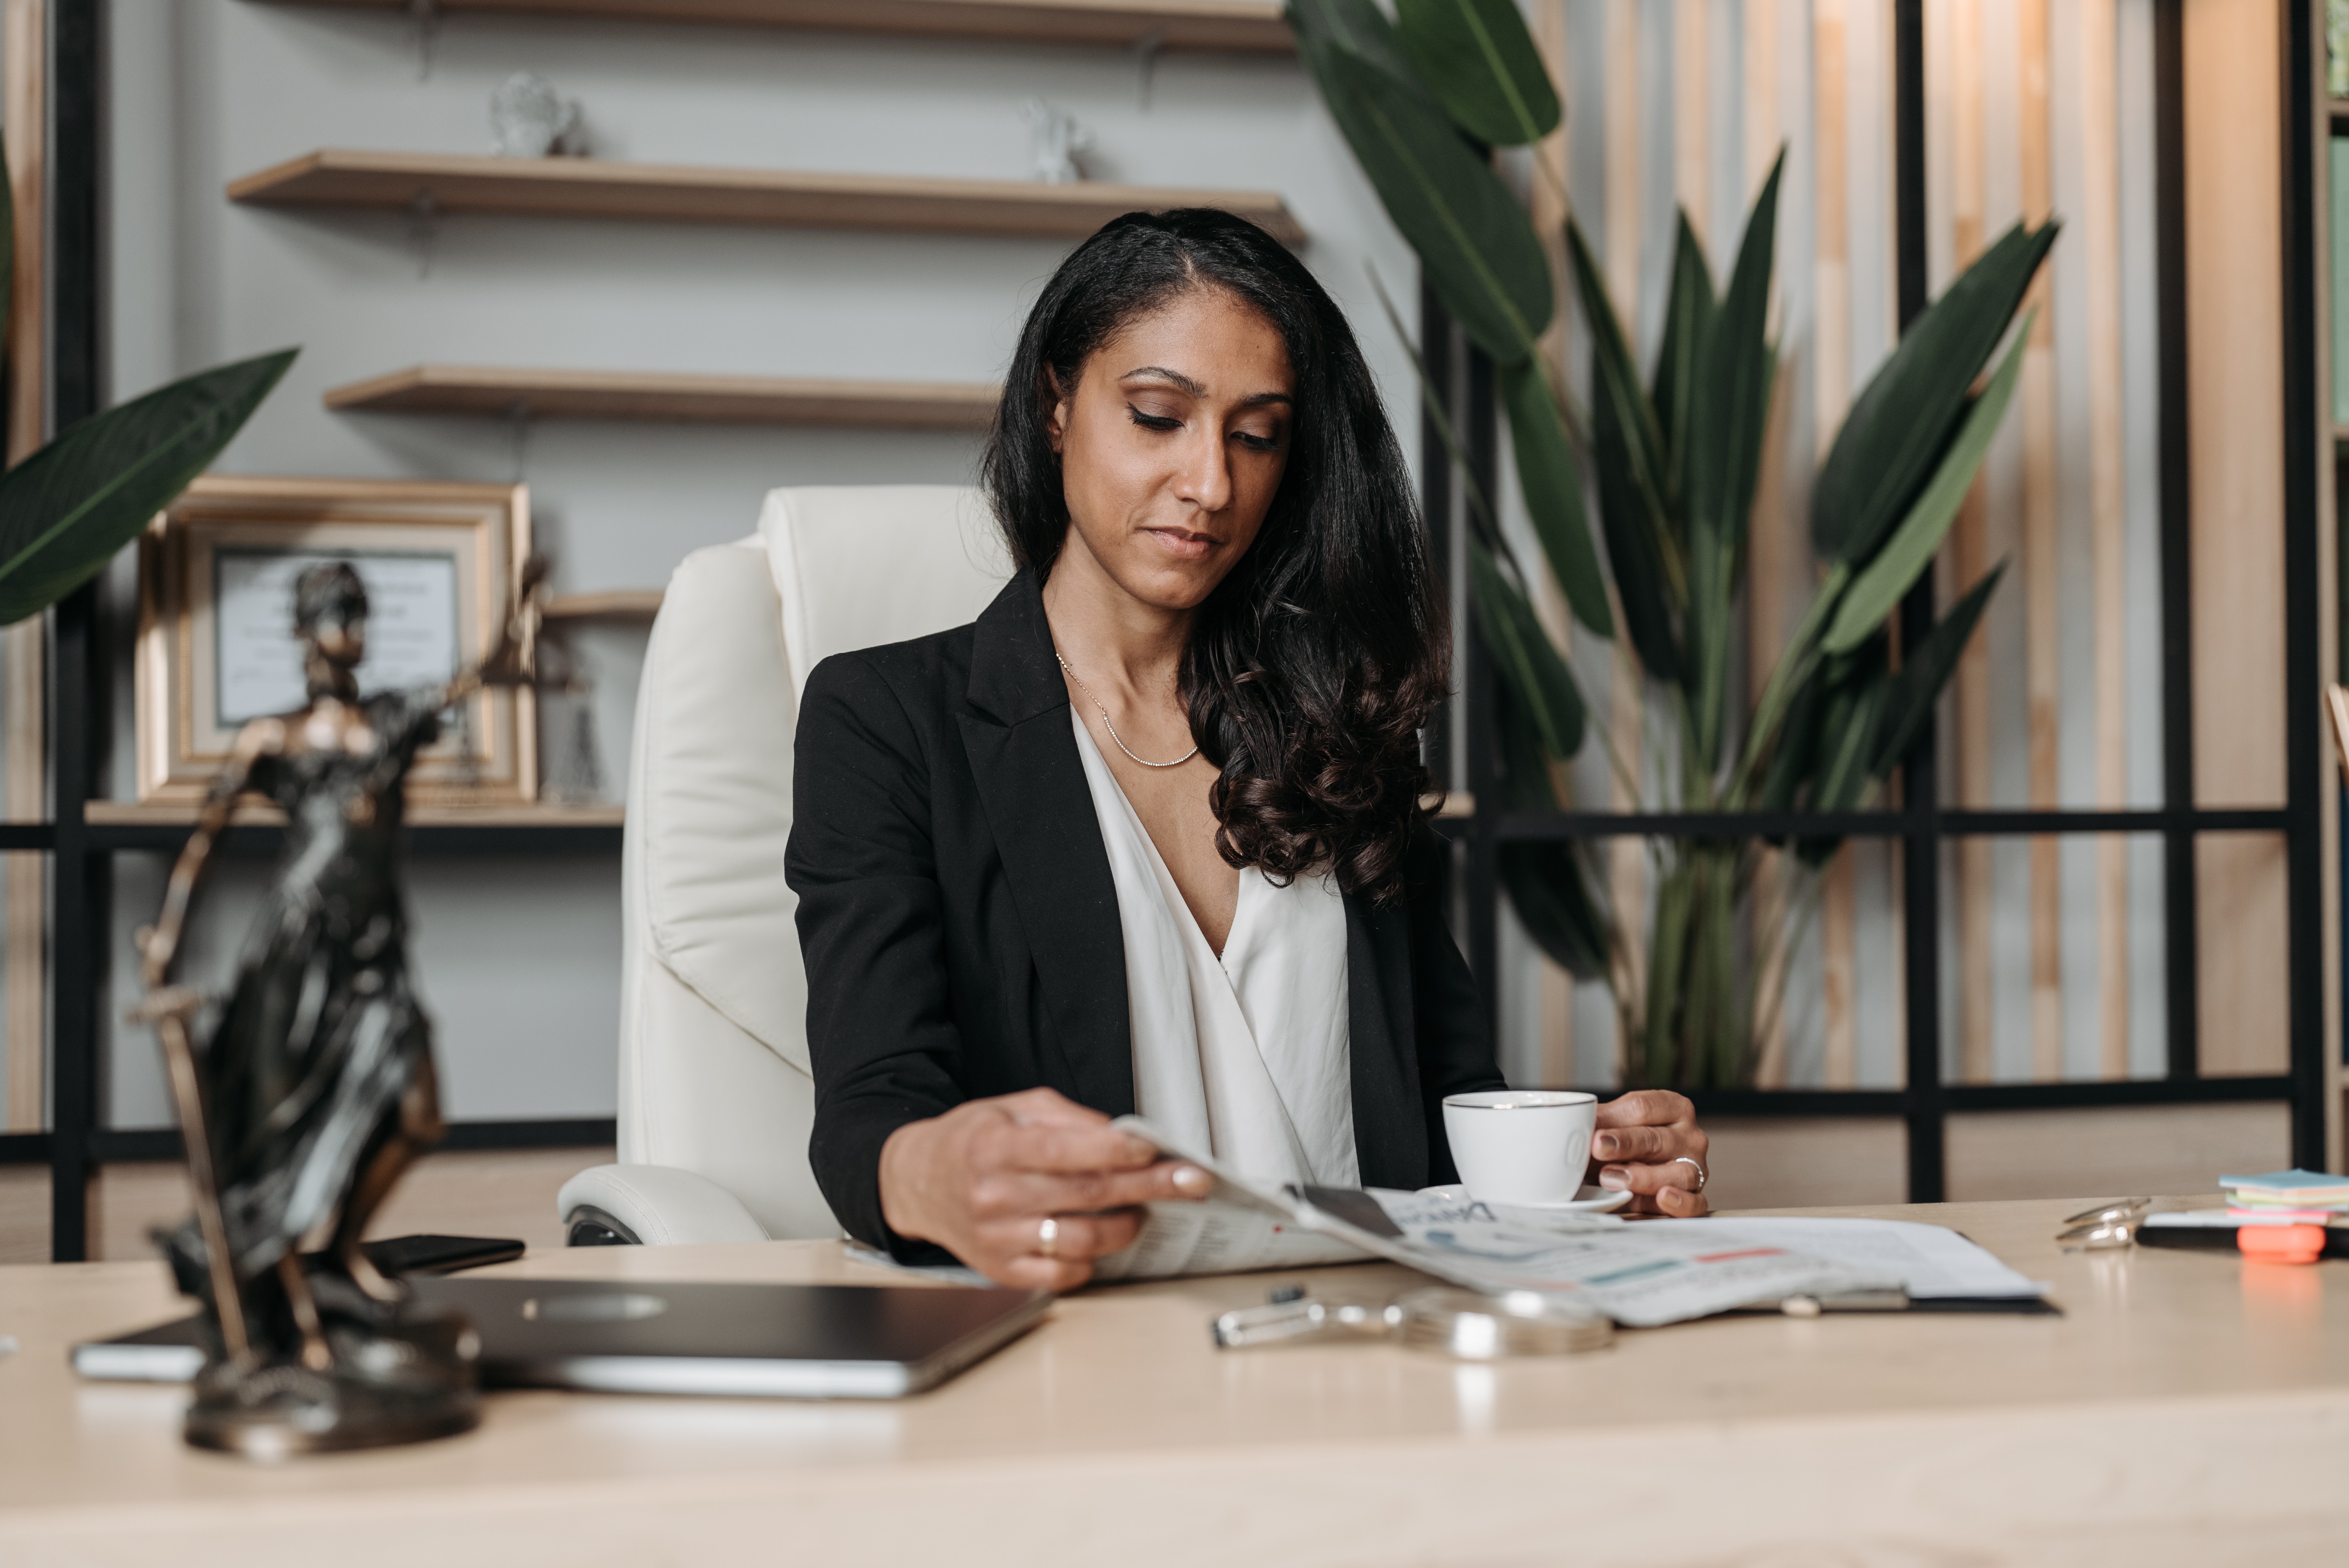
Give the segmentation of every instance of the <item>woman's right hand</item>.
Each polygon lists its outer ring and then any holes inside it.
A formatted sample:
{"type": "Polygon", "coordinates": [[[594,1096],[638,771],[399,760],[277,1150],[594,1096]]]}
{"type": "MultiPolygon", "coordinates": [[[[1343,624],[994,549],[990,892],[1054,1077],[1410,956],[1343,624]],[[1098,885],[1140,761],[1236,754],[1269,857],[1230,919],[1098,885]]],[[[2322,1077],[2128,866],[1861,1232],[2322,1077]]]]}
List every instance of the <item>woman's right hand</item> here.
{"type": "Polygon", "coordinates": [[[899,1236],[938,1243],[972,1268],[1008,1286],[1063,1291],[1083,1284],[1092,1275],[1093,1259],[1121,1251],[1136,1239],[1146,1202],[1202,1198],[1213,1184],[1206,1172],[1188,1163],[1161,1159],[1154,1146],[1112,1127],[1110,1119],[1046,1088],[967,1102],[943,1115],[902,1126],[886,1140],[880,1160],[880,1191],[885,1221],[899,1236]],[[1046,1247],[1047,1219],[1054,1234],[1046,1247]]]}

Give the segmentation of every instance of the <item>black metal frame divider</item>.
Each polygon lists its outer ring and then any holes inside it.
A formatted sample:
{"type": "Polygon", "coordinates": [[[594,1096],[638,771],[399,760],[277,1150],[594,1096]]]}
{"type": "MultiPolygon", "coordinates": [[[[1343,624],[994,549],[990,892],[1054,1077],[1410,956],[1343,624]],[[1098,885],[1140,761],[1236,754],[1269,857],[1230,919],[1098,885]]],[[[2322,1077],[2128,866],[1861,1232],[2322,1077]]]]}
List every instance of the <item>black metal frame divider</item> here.
{"type": "MultiPolygon", "coordinates": [[[[109,645],[95,584],[78,591],[52,612],[50,654],[50,821],[0,825],[0,851],[47,852],[52,860],[50,899],[51,1037],[47,1132],[0,1135],[0,1164],[47,1163],[51,1175],[51,1256],[61,1263],[88,1256],[89,1182],[104,1162],[176,1159],[181,1144],[175,1130],[109,1130],[98,1125],[103,1086],[101,1018],[109,965],[111,862],[117,853],[175,854],[189,835],[185,826],[92,824],[84,810],[95,793],[106,723],[109,645]]],[[[99,0],[49,0],[49,400],[51,428],[60,429],[98,410],[100,375],[98,291],[102,77],[99,0]]],[[[621,830],[604,824],[513,826],[434,824],[409,829],[409,844],[417,854],[617,854],[621,830]]],[[[603,1145],[616,1137],[611,1119],[457,1122],[442,1146],[452,1150],[603,1145]]],[[[222,849],[231,854],[266,852],[283,841],[280,829],[240,827],[224,835],[222,849]]]]}
{"type": "MultiPolygon", "coordinates": [[[[1898,840],[1901,845],[1907,1084],[1897,1089],[1699,1091],[1699,1109],[1713,1115],[1899,1116],[1906,1122],[1909,1200],[1937,1202],[1946,1194],[1945,1123],[1951,1112],[2187,1103],[2288,1101],[2293,1159],[2313,1169],[2325,1159],[2321,761],[2319,715],[2318,422],[2313,132],[2322,107],[2314,97],[2311,0],[2283,0],[2284,394],[2287,799],[2282,809],[2203,810],[2194,806],[2187,408],[2182,0],[2156,0],[2155,82],[2165,806],[2148,810],[1955,810],[1939,802],[1932,732],[1904,771],[1899,808],[1845,813],[1506,812],[1497,810],[1492,737],[1493,670],[1478,638],[1464,636],[1464,771],[1452,767],[1452,725],[1438,726],[1430,762],[1440,779],[1459,778],[1475,803],[1472,816],[1439,823],[1462,850],[1467,956],[1496,1017],[1497,846],[1509,841],[1661,835],[1735,838],[1802,832],[1898,840]],[[1945,1083],[1940,1037],[1940,857],[1943,842],[1967,836],[2158,833],[2165,849],[2167,1075],[2158,1079],[1979,1084],[1945,1083]],[[2290,1068],[2283,1076],[2199,1077],[2196,842],[2202,833],[2277,833],[2286,841],[2290,1068]]],[[[1894,23],[1896,242],[1899,315],[1905,328],[1928,304],[1923,0],[1890,0],[1894,23]]],[[[1491,366],[1423,288],[1423,356],[1484,494],[1497,495],[1491,366]]],[[[1448,565],[1462,507],[1433,417],[1423,418],[1423,505],[1448,565]]],[[[1936,617],[1930,573],[1900,606],[1901,639],[1914,645],[1936,617]]]]}

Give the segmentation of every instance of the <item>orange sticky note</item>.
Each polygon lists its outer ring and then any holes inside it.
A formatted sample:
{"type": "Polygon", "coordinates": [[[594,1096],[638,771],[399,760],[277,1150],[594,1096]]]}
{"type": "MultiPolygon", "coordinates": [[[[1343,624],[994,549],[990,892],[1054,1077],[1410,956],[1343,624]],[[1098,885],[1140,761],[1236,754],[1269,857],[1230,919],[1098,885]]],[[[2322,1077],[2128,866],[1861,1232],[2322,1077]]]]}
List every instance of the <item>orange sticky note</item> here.
{"type": "Polygon", "coordinates": [[[2237,1230],[2237,1245],[2249,1260],[2282,1264],[2313,1264],[2322,1255],[2325,1238],[2325,1227],[2314,1225],[2246,1225],[2237,1230]]]}

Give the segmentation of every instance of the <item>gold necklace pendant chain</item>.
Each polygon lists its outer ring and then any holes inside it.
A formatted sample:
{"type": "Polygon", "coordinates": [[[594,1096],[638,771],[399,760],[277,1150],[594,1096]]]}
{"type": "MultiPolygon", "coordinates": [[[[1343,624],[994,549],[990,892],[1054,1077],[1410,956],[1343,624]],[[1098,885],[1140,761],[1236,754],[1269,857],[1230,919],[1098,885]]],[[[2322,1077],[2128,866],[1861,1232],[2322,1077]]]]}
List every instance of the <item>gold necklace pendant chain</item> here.
{"type": "Polygon", "coordinates": [[[1182,757],[1171,761],[1154,761],[1141,758],[1129,748],[1117,734],[1105,707],[1056,651],[1056,661],[1064,672],[1101,713],[1106,729],[1113,742],[1131,759],[1144,768],[1167,769],[1182,766],[1198,753],[1199,748],[1196,744],[1182,757]]]}

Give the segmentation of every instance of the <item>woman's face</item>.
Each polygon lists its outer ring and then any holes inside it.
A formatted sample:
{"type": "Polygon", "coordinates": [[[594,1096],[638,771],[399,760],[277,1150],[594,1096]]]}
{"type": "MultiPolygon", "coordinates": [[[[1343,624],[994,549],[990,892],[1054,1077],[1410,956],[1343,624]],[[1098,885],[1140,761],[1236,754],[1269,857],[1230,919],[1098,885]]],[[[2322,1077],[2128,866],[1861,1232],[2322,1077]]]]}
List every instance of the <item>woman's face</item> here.
{"type": "Polygon", "coordinates": [[[1223,289],[1199,286],[1138,317],[1090,356],[1073,388],[1066,388],[1048,420],[1072,523],[1062,558],[1088,558],[1133,597],[1163,610],[1189,610],[1202,603],[1251,546],[1282,480],[1292,428],[1294,381],[1282,336],[1264,316],[1223,289]]]}

